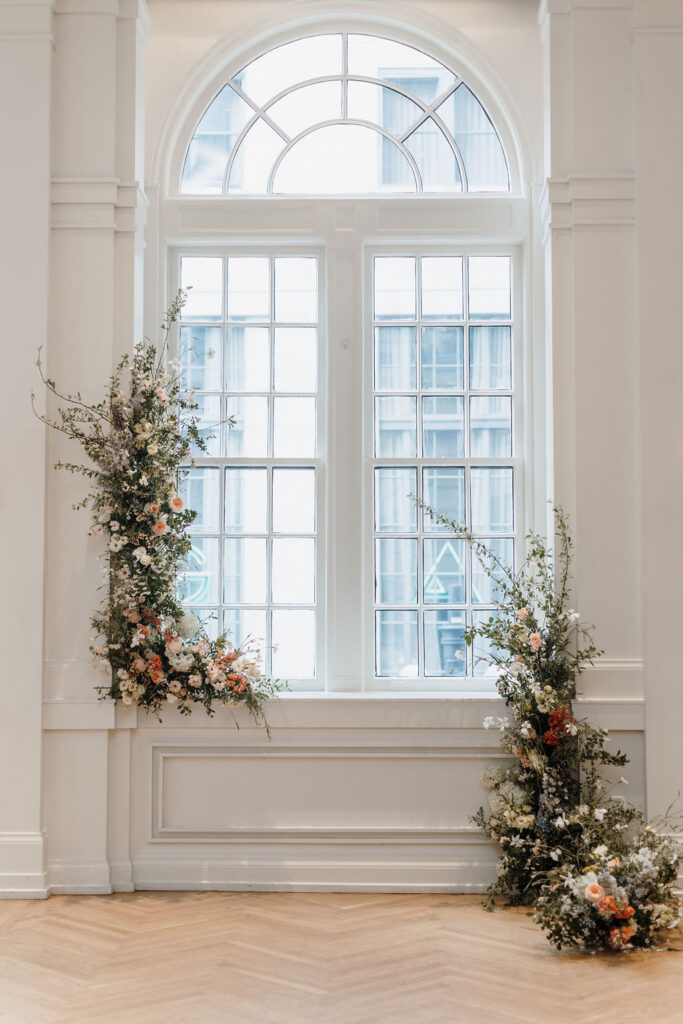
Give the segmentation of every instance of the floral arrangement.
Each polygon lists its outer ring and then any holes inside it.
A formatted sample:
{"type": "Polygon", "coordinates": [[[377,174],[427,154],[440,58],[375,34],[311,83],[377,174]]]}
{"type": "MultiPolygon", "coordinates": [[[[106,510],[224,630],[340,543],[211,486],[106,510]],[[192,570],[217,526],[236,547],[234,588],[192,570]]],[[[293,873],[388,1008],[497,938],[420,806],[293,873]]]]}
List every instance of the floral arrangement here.
{"type": "Polygon", "coordinates": [[[81,444],[88,464],[57,462],[56,467],[87,477],[91,485],[89,495],[73,508],[88,508],[93,516],[88,535],[105,539],[105,597],[91,621],[95,632],[91,651],[112,677],[109,686],[99,688],[101,696],[146,708],[158,714],[165,704],[176,704],[184,715],[198,702],[212,715],[214,701],[227,705],[244,704],[254,717],[264,722],[263,701],[282,686],[262,677],[258,647],[251,641],[242,650],[232,647],[224,634],[212,641],[196,616],[182,609],[176,597],[178,578],[191,544],[186,532],[197,513],[187,508],[176,490],[184,467],[191,464],[191,445],[207,450],[193,415],[196,404],[184,388],[178,360],[170,360],[168,373],[164,367],[170,332],[186,299],[180,291],[163,319],[164,340],[159,352],[152,344],[137,345],[131,358],[125,355],[109,380],[104,400],[95,404],[84,403],[81,394],[63,394],[43,372],[39,352],[37,364],[44,386],[63,404],[56,420],[40,416],[45,423],[81,444]]]}
{"type": "MultiPolygon", "coordinates": [[[[566,515],[555,509],[557,544],[554,558],[546,541],[534,532],[527,537],[527,557],[517,573],[502,563],[492,550],[465,528],[419,502],[428,516],[470,544],[482,568],[494,585],[498,606],[489,619],[466,630],[466,644],[481,636],[488,651],[486,658],[497,675],[497,688],[512,716],[486,718],[483,727],[500,729],[502,746],[513,758],[509,767],[485,770],[482,781],[489,794],[489,812],[481,808],[472,820],[501,847],[497,879],[490,888],[485,906],[491,909],[497,894],[506,894],[513,904],[534,905],[534,916],[552,943],[590,949],[626,950],[657,945],[661,930],[673,928],[680,919],[680,906],[673,890],[681,857],[674,839],[662,834],[605,782],[602,769],[627,764],[624,753],[607,751],[608,732],[574,716],[577,676],[602,653],[594,646],[591,627],[581,623],[579,613],[568,607],[572,550],[566,515]]],[[[671,825],[666,815],[659,827],[671,825]]]]}

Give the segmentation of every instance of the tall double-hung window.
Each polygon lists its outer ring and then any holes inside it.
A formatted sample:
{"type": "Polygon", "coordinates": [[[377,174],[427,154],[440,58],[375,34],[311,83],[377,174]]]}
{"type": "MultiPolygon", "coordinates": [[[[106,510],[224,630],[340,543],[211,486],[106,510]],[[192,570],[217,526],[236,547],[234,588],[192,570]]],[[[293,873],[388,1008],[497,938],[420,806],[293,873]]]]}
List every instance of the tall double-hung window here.
{"type": "Polygon", "coordinates": [[[502,136],[485,104],[448,59],[379,35],[348,31],[307,36],[276,47],[235,68],[202,110],[177,168],[177,184],[165,207],[169,228],[168,289],[189,289],[176,341],[209,446],[186,476],[186,501],[199,512],[181,600],[238,643],[251,636],[263,645],[267,672],[314,690],[470,690],[488,686],[485,651],[465,648],[466,625],[495,613],[496,592],[464,543],[417,511],[416,497],[470,527],[512,566],[523,529],[524,471],[522,253],[523,198],[502,136]]]}

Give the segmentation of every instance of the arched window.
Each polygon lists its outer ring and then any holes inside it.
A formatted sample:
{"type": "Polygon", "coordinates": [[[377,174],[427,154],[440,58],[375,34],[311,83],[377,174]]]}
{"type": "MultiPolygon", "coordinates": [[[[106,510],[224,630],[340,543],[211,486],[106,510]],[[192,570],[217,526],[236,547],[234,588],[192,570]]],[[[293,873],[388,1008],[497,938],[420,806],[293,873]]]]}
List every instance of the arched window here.
{"type": "Polygon", "coordinates": [[[208,106],[194,132],[184,162],[181,191],[187,194],[308,194],[315,195],[509,191],[507,161],[497,133],[481,103],[456,72],[417,49],[395,41],[366,34],[347,33],[312,36],[286,43],[256,58],[234,75],[208,106]]]}
{"type": "Polygon", "coordinates": [[[513,138],[508,125],[494,119],[449,59],[432,57],[420,47],[362,31],[327,31],[274,46],[217,81],[211,99],[179,145],[161,220],[168,240],[168,289],[190,288],[177,339],[210,444],[185,483],[187,500],[199,512],[182,600],[241,642],[248,634],[263,641],[267,671],[305,689],[459,691],[490,687],[480,653],[465,648],[465,625],[495,613],[496,591],[464,546],[417,513],[413,494],[469,525],[511,563],[524,535],[525,476],[523,250],[530,207],[518,191],[519,168],[500,140],[513,138]]]}

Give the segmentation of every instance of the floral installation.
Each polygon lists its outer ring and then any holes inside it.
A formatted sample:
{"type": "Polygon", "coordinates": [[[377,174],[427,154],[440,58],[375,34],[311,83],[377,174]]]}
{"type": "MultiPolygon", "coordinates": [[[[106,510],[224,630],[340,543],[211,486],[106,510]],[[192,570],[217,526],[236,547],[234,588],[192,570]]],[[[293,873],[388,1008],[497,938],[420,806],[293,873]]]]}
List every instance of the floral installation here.
{"type": "Polygon", "coordinates": [[[226,705],[243,704],[255,718],[265,724],[263,702],[283,685],[263,678],[260,652],[253,640],[240,649],[233,647],[225,634],[212,641],[196,616],[181,607],[176,596],[179,578],[192,544],[186,532],[196,517],[176,491],[185,467],[192,464],[191,445],[204,452],[207,446],[197,427],[193,397],[184,389],[179,360],[165,361],[170,333],[187,298],[179,291],[163,320],[163,342],[158,352],[154,344],[138,344],[131,357],[124,355],[108,382],[104,400],[91,405],[79,394],[63,394],[43,370],[39,351],[37,364],[44,386],[63,404],[54,420],[37,413],[43,422],[81,444],[88,464],[58,462],[55,467],[88,478],[91,492],[73,509],[89,508],[93,518],[87,535],[105,540],[103,576],[105,595],[91,622],[95,633],[90,650],[111,677],[110,685],[98,688],[101,697],[141,706],[159,715],[165,704],[177,705],[181,713],[189,714],[194,704],[202,704],[210,715],[215,701],[226,705]]]}
{"type": "Polygon", "coordinates": [[[565,513],[555,509],[557,543],[554,557],[546,540],[534,532],[527,536],[527,556],[516,573],[466,527],[454,522],[418,501],[429,517],[469,544],[495,589],[496,609],[487,620],[465,630],[467,645],[481,637],[487,651],[485,659],[495,671],[497,690],[512,714],[485,718],[484,727],[499,729],[502,748],[514,759],[507,768],[486,768],[481,781],[489,793],[489,811],[481,807],[472,820],[501,847],[497,878],[489,889],[485,907],[492,909],[496,895],[506,894],[512,904],[534,905],[534,918],[554,945],[594,950],[626,950],[659,945],[661,930],[674,928],[682,916],[674,888],[681,857],[676,839],[670,835],[672,818],[667,814],[654,827],[606,781],[602,769],[627,764],[626,754],[607,751],[608,733],[574,714],[577,676],[601,654],[592,640],[592,627],[582,623],[578,612],[569,607],[572,542],[565,513]]]}

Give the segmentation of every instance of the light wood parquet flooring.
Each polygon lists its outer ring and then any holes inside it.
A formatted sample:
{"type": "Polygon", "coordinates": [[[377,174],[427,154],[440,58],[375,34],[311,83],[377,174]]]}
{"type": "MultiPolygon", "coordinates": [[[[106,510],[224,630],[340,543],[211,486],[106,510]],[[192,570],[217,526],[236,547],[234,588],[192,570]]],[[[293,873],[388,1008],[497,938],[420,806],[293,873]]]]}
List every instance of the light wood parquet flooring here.
{"type": "MultiPolygon", "coordinates": [[[[639,953],[620,958],[555,952],[523,909],[504,909],[486,915],[476,896],[268,893],[139,893],[108,896],[56,896],[44,902],[0,902],[0,1024],[441,1024],[683,1024],[683,952],[639,953]]],[[[671,944],[683,948],[683,934],[671,944]]]]}

